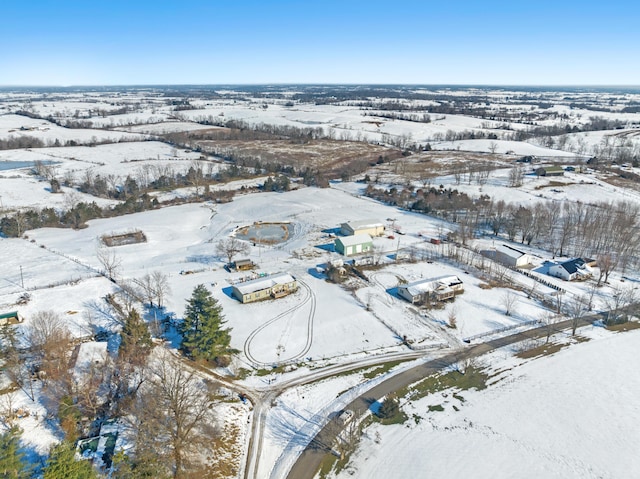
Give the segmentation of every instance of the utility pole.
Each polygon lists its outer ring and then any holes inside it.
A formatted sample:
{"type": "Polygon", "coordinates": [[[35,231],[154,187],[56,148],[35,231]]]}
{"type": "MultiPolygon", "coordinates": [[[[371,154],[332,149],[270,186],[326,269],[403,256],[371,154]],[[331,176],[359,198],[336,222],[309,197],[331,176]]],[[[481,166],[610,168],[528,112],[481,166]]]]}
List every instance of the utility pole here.
{"type": "Polygon", "coordinates": [[[20,269],[21,283],[22,289],[24,289],[24,283],[23,274],[23,270],[22,265],[20,265],[20,269]]]}

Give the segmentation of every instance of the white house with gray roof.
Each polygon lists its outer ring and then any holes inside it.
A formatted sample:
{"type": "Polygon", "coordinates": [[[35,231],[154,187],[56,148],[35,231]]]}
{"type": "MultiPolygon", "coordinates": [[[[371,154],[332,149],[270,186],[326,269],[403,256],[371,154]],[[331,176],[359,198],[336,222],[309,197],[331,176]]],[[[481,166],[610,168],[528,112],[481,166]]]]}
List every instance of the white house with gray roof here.
{"type": "Polygon", "coordinates": [[[233,285],[232,290],[233,296],[243,303],[247,303],[270,298],[278,298],[296,291],[298,287],[297,281],[291,274],[282,272],[233,285]]]}
{"type": "Polygon", "coordinates": [[[593,275],[593,271],[582,258],[575,258],[563,262],[557,263],[549,267],[549,275],[561,278],[566,281],[580,280],[584,280],[589,278],[593,275]]]}

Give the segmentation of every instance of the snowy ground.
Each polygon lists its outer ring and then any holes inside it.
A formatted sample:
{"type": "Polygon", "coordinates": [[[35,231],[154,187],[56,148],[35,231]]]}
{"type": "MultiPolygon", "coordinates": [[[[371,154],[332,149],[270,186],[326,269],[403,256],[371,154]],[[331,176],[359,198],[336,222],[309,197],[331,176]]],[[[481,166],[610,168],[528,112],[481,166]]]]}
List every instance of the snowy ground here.
{"type": "Polygon", "coordinates": [[[338,478],[356,477],[379,478],[397,477],[484,478],[615,478],[640,476],[640,461],[636,452],[636,445],[640,439],[640,413],[635,395],[640,388],[640,378],[636,373],[636,353],[640,339],[640,331],[607,335],[589,342],[574,345],[555,354],[514,366],[512,360],[492,361],[492,368],[509,367],[486,391],[461,391],[464,402],[454,399],[450,390],[446,397],[438,393],[406,405],[402,409],[411,417],[415,414],[423,417],[417,425],[412,418],[401,426],[370,426],[348,468],[338,478]],[[443,405],[444,412],[428,411],[428,405],[443,405]],[[374,440],[379,433],[379,444],[374,440]]]}
{"type": "MultiPolygon", "coordinates": [[[[539,319],[545,310],[519,291],[513,315],[504,315],[505,288],[486,288],[476,272],[446,261],[395,264],[391,259],[396,251],[413,246],[435,255],[439,251],[424,240],[444,236],[452,227],[441,221],[383,205],[362,197],[364,184],[335,182],[330,189],[304,188],[294,192],[241,195],[228,204],[190,204],[92,222],[83,230],[44,229],[27,232],[28,239],[0,239],[0,252],[4,267],[0,279],[1,312],[18,309],[27,320],[17,328],[23,331],[37,311],[52,310],[64,318],[75,337],[86,337],[101,329],[118,330],[103,299],[118,287],[99,274],[102,268],[96,256],[102,235],[142,229],[148,242],[112,248],[122,262],[118,280],[133,280],[156,270],[167,274],[170,285],[165,314],[180,319],[194,286],[204,283],[221,303],[239,357],[230,369],[267,369],[278,363],[287,363],[290,372],[248,377],[243,384],[257,389],[310,373],[310,369],[387,353],[408,351],[401,337],[437,356],[444,345],[460,345],[462,339],[539,319]],[[292,236],[278,246],[252,245],[249,256],[265,274],[287,270],[301,282],[299,292],[279,300],[243,305],[230,296],[231,283],[243,275],[226,273],[214,243],[253,221],[290,221],[292,236]],[[382,268],[368,272],[370,283],[355,279],[353,292],[325,281],[315,267],[339,256],[331,251],[328,231],[347,221],[371,218],[401,229],[405,234],[373,241],[383,260],[382,268]],[[398,282],[456,274],[464,281],[465,293],[441,310],[421,311],[396,297],[398,282]],[[16,300],[27,290],[32,296],[30,304],[16,307],[16,300]],[[455,312],[457,329],[445,326],[455,312]]],[[[632,372],[639,332],[612,335],[591,329],[594,340],[519,366],[505,351],[489,358],[494,369],[513,368],[485,392],[464,392],[464,405],[442,396],[429,397],[405,406],[408,413],[424,416],[420,424],[370,428],[351,469],[356,477],[640,477],[640,466],[632,447],[640,438],[634,428],[640,418],[632,395],[640,386],[632,372]],[[443,403],[446,412],[425,413],[427,406],[443,403]],[[617,396],[614,407],[610,407],[612,390],[617,396]],[[382,436],[380,445],[374,441],[376,431],[382,436]]],[[[192,100],[196,109],[174,112],[168,97],[156,98],[139,92],[95,95],[88,93],[70,94],[69,101],[34,101],[28,106],[41,115],[93,121],[95,125],[116,130],[62,128],[50,122],[9,113],[0,115],[0,139],[23,136],[39,137],[49,148],[0,151],[0,161],[51,161],[55,175],[81,178],[83,174],[149,179],[162,168],[184,173],[201,154],[146,139],[151,135],[208,128],[193,121],[239,119],[248,123],[320,128],[335,138],[379,142],[429,143],[436,149],[510,154],[499,161],[526,155],[553,157],[573,165],[576,150],[606,145],[637,144],[637,129],[569,134],[563,152],[536,144],[503,140],[505,122],[455,115],[432,115],[430,124],[389,119],[347,104],[285,106],[284,100],[192,100]],[[499,139],[443,141],[448,133],[466,131],[497,134],[499,139]],[[56,143],[114,142],[98,146],[52,147],[56,143]],[[124,105],[138,105],[127,114],[104,115],[124,105]]],[[[269,417],[260,474],[284,471],[286,451],[332,412],[341,408],[367,381],[361,373],[326,380],[290,390],[280,398],[269,417]]],[[[430,183],[454,188],[472,195],[489,194],[492,199],[529,204],[540,201],[640,201],[639,194],[606,183],[591,174],[567,173],[564,177],[547,179],[528,174],[521,188],[508,188],[509,168],[495,170],[485,185],[457,183],[452,175],[433,178],[430,183]]],[[[25,169],[0,171],[0,210],[27,207],[64,207],[70,200],[113,204],[63,187],[64,194],[51,194],[47,181],[39,181],[25,169]]],[[[25,390],[1,398],[30,413],[20,420],[30,453],[43,455],[57,439],[38,400],[30,400],[25,390]]],[[[553,109],[580,124],[594,113],[557,104],[553,109]]],[[[509,103],[508,92],[494,92],[492,108],[527,109],[531,106],[509,103]]],[[[589,285],[546,278],[574,295],[584,295],[589,285]]],[[[2,112],[18,111],[33,95],[27,92],[0,106],[2,112]]],[[[246,423],[247,410],[220,412],[227,422],[246,423]]],[[[236,190],[261,184],[259,178],[217,186],[236,190]]],[[[637,123],[639,115],[602,112],[600,116],[637,123]]],[[[162,200],[189,195],[191,188],[156,194],[162,200]]],[[[612,287],[605,286],[596,293],[595,304],[601,308],[612,287]]],[[[475,246],[491,248],[491,240],[479,239],[475,246]]],[[[527,248],[542,261],[545,251],[527,248]]],[[[511,124],[513,130],[529,128],[524,124],[511,124]]],[[[401,184],[408,180],[397,175],[393,180],[401,184]]],[[[212,172],[220,166],[208,161],[212,172]]],[[[512,280],[527,283],[524,275],[512,280]]]]}
{"type": "Polygon", "coordinates": [[[45,120],[35,119],[17,115],[0,115],[0,139],[7,139],[12,136],[16,138],[23,137],[31,137],[39,139],[43,141],[45,145],[50,146],[57,140],[63,145],[68,141],[73,141],[85,144],[91,142],[105,142],[116,143],[120,141],[133,140],[142,140],[146,137],[138,134],[94,129],[78,129],[64,128],[45,120]]]}
{"type": "Polygon", "coordinates": [[[540,313],[539,307],[521,293],[516,314],[505,316],[501,303],[504,289],[480,289],[481,280],[450,264],[440,262],[394,265],[389,259],[398,247],[398,239],[378,238],[374,241],[389,265],[371,273],[370,284],[359,283],[355,296],[339,286],[328,283],[315,272],[315,267],[338,255],[323,248],[332,241],[323,230],[337,227],[342,222],[362,218],[394,218],[405,234],[400,241],[403,249],[414,243],[420,248],[429,247],[418,233],[438,232],[439,224],[427,217],[405,212],[332,189],[305,188],[298,191],[240,196],[230,203],[218,205],[186,205],[104,220],[94,220],[83,230],[42,229],[27,233],[34,243],[18,239],[1,241],[14,250],[3,285],[8,294],[17,294],[19,266],[23,267],[25,287],[35,289],[33,308],[42,307],[38,299],[41,286],[96,275],[101,266],[96,256],[100,236],[140,229],[147,235],[148,242],[113,248],[122,262],[120,279],[133,279],[158,269],[168,275],[172,291],[166,301],[167,312],[181,318],[186,299],[197,284],[203,283],[210,287],[223,306],[228,323],[233,328],[232,346],[250,355],[243,359],[256,366],[307,358],[322,359],[398,346],[405,335],[423,347],[438,346],[444,342],[536,319],[540,313]],[[284,299],[253,304],[241,304],[231,296],[231,282],[235,277],[222,268],[224,261],[215,251],[215,243],[233,232],[238,227],[256,221],[291,221],[292,233],[287,243],[275,246],[253,245],[250,257],[265,273],[292,272],[302,284],[299,291],[284,299]],[[394,290],[401,278],[408,281],[451,274],[461,276],[466,290],[449,309],[422,314],[397,297],[394,290]],[[443,327],[451,307],[456,309],[459,327],[455,330],[443,327]],[[47,269],[47,263],[58,263],[69,267],[47,269]],[[266,321],[279,318],[265,326],[266,321]]]}

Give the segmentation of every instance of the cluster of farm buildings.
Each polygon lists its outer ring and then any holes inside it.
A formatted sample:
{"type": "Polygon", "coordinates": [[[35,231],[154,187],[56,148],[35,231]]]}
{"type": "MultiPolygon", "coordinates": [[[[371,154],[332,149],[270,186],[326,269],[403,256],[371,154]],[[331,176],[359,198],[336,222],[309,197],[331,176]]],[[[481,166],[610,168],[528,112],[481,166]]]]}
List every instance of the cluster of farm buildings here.
{"type": "MultiPolygon", "coordinates": [[[[350,257],[355,265],[368,264],[366,255],[373,252],[373,238],[385,235],[385,224],[375,220],[362,220],[342,223],[339,229],[339,236],[335,237],[333,247],[335,252],[345,257],[350,257]]],[[[262,274],[255,278],[232,285],[232,296],[242,303],[249,303],[269,299],[277,299],[297,291],[299,285],[295,277],[286,271],[269,275],[262,274]]],[[[426,302],[445,301],[464,291],[463,283],[456,275],[423,279],[412,283],[399,285],[397,291],[398,296],[413,304],[422,304],[426,302]]],[[[577,258],[550,264],[548,268],[548,274],[566,281],[583,280],[590,278],[593,274],[593,260],[577,258]]],[[[514,269],[530,267],[536,260],[534,256],[509,245],[502,244],[482,253],[499,263],[514,269]]],[[[257,265],[247,258],[233,262],[232,267],[235,271],[246,271],[255,269],[257,265]]],[[[24,319],[15,311],[10,313],[0,314],[0,324],[24,319]]],[[[431,240],[438,245],[441,240],[431,240]]]]}

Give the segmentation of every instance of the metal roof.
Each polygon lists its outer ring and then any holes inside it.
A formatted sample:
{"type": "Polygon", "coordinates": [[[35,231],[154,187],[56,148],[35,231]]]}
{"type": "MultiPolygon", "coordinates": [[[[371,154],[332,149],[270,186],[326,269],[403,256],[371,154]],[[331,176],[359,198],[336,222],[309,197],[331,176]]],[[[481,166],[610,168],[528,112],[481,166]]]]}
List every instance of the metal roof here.
{"type": "Polygon", "coordinates": [[[453,285],[462,284],[462,281],[456,276],[444,276],[435,278],[425,279],[399,286],[399,289],[405,289],[413,296],[417,296],[426,292],[438,291],[438,290],[442,291],[448,289],[453,285]]]}
{"type": "Polygon", "coordinates": [[[336,242],[340,241],[344,247],[353,246],[359,244],[368,243],[372,242],[372,238],[367,234],[358,234],[354,235],[336,238],[336,242]]]}
{"type": "Polygon", "coordinates": [[[384,227],[384,224],[377,220],[374,219],[362,220],[347,222],[341,225],[346,225],[353,230],[361,229],[366,228],[371,228],[384,227]]]}
{"type": "Polygon", "coordinates": [[[249,294],[273,287],[277,285],[290,283],[295,281],[295,279],[291,274],[282,272],[260,278],[235,285],[234,286],[242,295],[249,294]]]}

